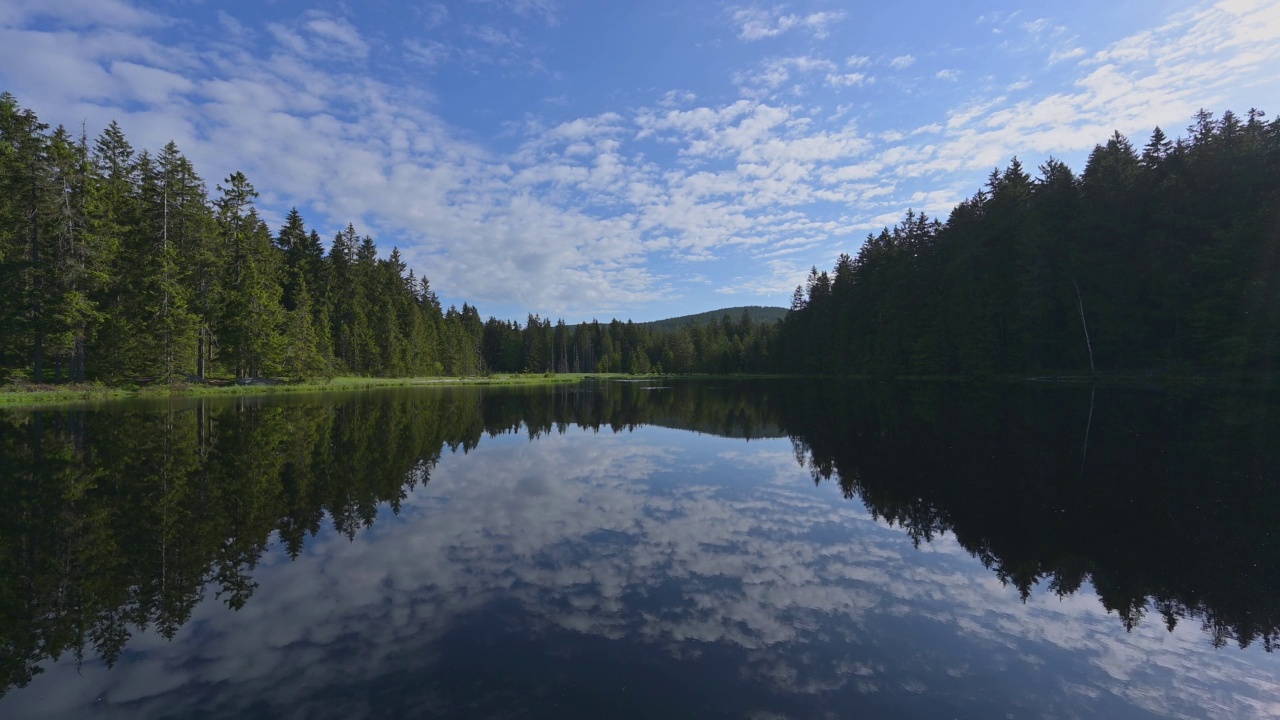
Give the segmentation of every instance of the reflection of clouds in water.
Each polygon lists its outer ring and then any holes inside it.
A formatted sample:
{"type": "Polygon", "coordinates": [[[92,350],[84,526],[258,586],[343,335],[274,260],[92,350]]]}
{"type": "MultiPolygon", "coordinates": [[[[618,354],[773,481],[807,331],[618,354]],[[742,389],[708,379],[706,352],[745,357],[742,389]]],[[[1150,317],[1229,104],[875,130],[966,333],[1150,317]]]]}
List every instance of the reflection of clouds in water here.
{"type": "Polygon", "coordinates": [[[1182,626],[1172,633],[1151,622],[1128,634],[1086,591],[1066,599],[1037,594],[1026,605],[948,537],[915,551],[905,535],[872,522],[860,503],[839,500],[830,486],[814,489],[785,440],[744,443],[647,428],[630,435],[555,434],[530,442],[510,436],[487,441],[469,454],[443,457],[430,483],[408,495],[400,519],[386,519],[352,543],[332,532],[311,540],[297,562],[272,553],[256,573],[262,587],[239,613],[230,613],[218,603],[203,603],[172,643],[141,633],[116,672],[86,666],[85,680],[54,691],[71,667],[57,667],[11,699],[23,715],[37,702],[52,715],[69,714],[100,697],[96,706],[129,715],[182,714],[182,704],[229,713],[258,697],[272,698],[279,712],[328,717],[362,710],[353,698],[314,702],[314,689],[356,684],[433,666],[439,640],[465,618],[497,601],[518,603],[529,626],[518,632],[545,636],[564,630],[657,648],[674,658],[691,660],[711,647],[734,647],[742,679],[788,693],[923,694],[945,681],[976,694],[993,672],[1019,672],[1048,686],[1039,688],[1000,687],[1026,696],[1008,701],[1051,717],[1080,714],[1063,703],[1118,698],[1163,716],[1264,716],[1278,714],[1274,659],[1256,652],[1212,651],[1202,633],[1182,626]],[[1058,696],[1041,705],[1036,691],[1058,696]]]}

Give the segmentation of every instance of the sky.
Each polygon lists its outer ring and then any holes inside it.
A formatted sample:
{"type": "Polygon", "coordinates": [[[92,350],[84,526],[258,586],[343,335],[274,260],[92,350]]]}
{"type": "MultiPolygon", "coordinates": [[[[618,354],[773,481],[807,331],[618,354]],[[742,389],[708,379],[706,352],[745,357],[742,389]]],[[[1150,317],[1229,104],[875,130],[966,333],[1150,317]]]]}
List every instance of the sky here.
{"type": "Polygon", "coordinates": [[[1089,150],[1118,130],[1142,146],[1156,125],[1181,136],[1196,110],[1280,110],[1280,4],[1269,0],[1081,0],[1070,4],[959,0],[911,3],[486,0],[443,2],[204,2],[200,0],[1,0],[0,5],[0,85],[45,121],[96,134],[116,119],[135,148],[156,150],[172,139],[193,162],[212,192],[232,172],[243,171],[261,194],[258,209],[275,230],[292,206],[327,240],[349,223],[428,277],[445,304],[471,302],[486,316],[521,319],[529,312],[576,321],[614,317],[650,320],[739,305],[784,305],[812,266],[829,270],[840,252],[855,253],[867,234],[900,220],[909,208],[943,218],[1016,155],[1031,170],[1053,156],[1081,171],[1089,150]]]}

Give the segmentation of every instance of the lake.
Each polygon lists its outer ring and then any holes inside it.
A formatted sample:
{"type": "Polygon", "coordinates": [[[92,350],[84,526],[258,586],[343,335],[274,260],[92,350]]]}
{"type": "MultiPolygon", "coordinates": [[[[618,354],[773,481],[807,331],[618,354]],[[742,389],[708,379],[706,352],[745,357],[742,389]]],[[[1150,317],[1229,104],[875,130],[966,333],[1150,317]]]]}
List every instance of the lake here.
{"type": "Polygon", "coordinates": [[[1095,718],[1280,716],[1280,660],[1271,650],[1280,635],[1280,404],[1268,396],[1046,385],[980,386],[728,379],[615,381],[551,386],[390,389],[311,395],[138,401],[0,415],[0,718],[249,718],[462,717],[542,718],[1095,718]]]}

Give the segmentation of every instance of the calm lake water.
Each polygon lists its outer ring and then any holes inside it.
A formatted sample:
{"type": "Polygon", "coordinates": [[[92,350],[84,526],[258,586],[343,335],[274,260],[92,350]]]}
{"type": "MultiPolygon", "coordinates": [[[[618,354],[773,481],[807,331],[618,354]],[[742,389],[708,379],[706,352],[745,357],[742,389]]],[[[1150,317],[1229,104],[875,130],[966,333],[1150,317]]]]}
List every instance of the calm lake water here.
{"type": "Polygon", "coordinates": [[[605,383],[533,388],[447,388],[103,405],[81,410],[0,413],[0,718],[246,718],[463,717],[542,718],[1009,718],[1280,717],[1280,658],[1271,652],[1280,624],[1280,407],[1266,398],[1059,387],[854,384],[798,381],[605,383]]]}

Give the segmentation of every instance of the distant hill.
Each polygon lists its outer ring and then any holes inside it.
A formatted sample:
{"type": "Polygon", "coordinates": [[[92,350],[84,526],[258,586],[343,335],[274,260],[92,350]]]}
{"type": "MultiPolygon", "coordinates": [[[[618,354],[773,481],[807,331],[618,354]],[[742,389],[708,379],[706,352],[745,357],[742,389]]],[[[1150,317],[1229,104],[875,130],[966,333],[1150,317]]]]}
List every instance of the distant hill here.
{"type": "Polygon", "coordinates": [[[696,324],[706,324],[717,322],[726,314],[735,322],[739,319],[745,310],[754,322],[760,323],[767,322],[777,322],[783,319],[789,311],[785,308],[779,307],[751,306],[741,306],[721,309],[696,314],[636,324],[658,331],[674,331],[692,322],[696,324]]]}

